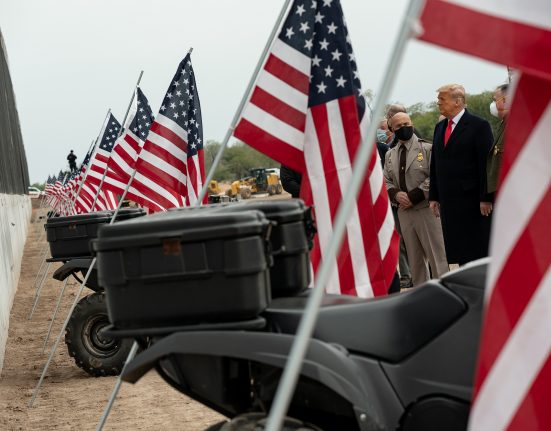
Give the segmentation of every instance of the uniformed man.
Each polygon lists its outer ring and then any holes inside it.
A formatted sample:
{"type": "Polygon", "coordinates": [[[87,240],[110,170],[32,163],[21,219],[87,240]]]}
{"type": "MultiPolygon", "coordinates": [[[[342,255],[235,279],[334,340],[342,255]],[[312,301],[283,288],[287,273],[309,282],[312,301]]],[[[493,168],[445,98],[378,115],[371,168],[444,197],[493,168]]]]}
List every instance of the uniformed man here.
{"type": "Polygon", "coordinates": [[[493,145],[488,155],[487,164],[487,192],[492,195],[496,193],[504,146],[504,132],[509,112],[509,102],[507,98],[508,84],[504,84],[496,88],[490,108],[491,114],[500,119],[501,122],[495,136],[493,145]]]}
{"type": "Polygon", "coordinates": [[[428,263],[435,278],[444,274],[448,269],[440,220],[434,217],[429,207],[428,195],[429,187],[429,170],[432,145],[414,135],[411,119],[406,113],[397,113],[390,120],[392,128],[397,138],[398,145],[388,151],[385,158],[384,177],[390,199],[398,205],[398,215],[402,234],[408,254],[408,261],[414,286],[418,285],[429,279],[428,263]]]}

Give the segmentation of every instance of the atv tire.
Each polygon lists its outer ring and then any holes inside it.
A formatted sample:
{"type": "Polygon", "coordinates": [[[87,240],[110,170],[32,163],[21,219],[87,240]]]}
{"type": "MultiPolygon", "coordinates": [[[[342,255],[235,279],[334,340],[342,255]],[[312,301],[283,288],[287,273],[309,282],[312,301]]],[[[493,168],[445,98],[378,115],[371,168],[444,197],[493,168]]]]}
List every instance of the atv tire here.
{"type": "Polygon", "coordinates": [[[270,185],[268,185],[267,190],[268,194],[271,196],[276,194],[276,186],[272,184],[270,185]]]}
{"type": "Polygon", "coordinates": [[[283,190],[283,188],[281,184],[277,184],[276,187],[276,194],[282,194],[283,190]]]}
{"type": "Polygon", "coordinates": [[[112,376],[120,374],[133,343],[132,339],[116,339],[101,335],[100,331],[109,325],[104,292],[96,292],[81,299],[76,306],[66,327],[65,341],[70,356],[74,358],[76,365],[94,377],[106,376],[112,376]]]}

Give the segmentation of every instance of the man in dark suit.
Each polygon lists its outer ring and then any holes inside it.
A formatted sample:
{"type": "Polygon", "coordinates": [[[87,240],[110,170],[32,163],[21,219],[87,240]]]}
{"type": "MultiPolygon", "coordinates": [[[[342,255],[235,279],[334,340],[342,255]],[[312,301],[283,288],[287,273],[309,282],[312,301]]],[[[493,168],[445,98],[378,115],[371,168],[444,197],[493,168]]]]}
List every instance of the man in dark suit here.
{"type": "Polygon", "coordinates": [[[486,164],[487,156],[493,142],[493,137],[490,125],[486,120],[471,114],[465,108],[465,91],[462,85],[452,84],[438,88],[438,109],[446,118],[438,123],[435,127],[431,159],[429,200],[431,209],[436,217],[441,217],[447,260],[451,264],[463,264],[488,255],[490,228],[490,216],[492,209],[491,197],[487,194],[486,183],[486,164]]]}

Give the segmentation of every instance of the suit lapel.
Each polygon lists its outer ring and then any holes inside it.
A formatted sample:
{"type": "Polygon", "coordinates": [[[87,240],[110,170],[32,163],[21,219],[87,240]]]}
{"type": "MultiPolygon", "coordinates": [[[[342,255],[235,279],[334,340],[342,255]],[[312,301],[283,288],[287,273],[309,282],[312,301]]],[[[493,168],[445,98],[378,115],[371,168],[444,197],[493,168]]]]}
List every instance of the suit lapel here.
{"type": "Polygon", "coordinates": [[[455,127],[446,146],[445,145],[446,148],[455,143],[459,138],[462,133],[466,128],[468,124],[469,120],[469,114],[467,110],[465,110],[464,114],[463,114],[458,123],[455,127]]]}
{"type": "Polygon", "coordinates": [[[444,143],[446,123],[447,120],[444,120],[437,124],[438,129],[436,131],[434,139],[435,139],[434,145],[440,147],[441,150],[444,150],[445,146],[444,143]]]}

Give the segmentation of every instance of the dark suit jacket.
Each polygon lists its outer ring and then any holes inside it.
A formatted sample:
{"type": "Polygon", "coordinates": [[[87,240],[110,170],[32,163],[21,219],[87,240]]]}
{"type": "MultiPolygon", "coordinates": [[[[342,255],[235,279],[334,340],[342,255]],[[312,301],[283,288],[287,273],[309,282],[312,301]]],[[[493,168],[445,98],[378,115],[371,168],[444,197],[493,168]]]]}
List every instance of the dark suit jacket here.
{"type": "Polygon", "coordinates": [[[280,177],[284,190],[291,194],[293,198],[299,198],[302,177],[300,173],[291,169],[287,166],[281,165],[280,172],[280,177]]]}
{"type": "Polygon", "coordinates": [[[441,217],[448,262],[463,264],[482,257],[487,256],[490,231],[490,218],[482,216],[480,212],[480,202],[490,201],[491,197],[486,193],[486,162],[488,153],[493,143],[493,137],[490,125],[486,120],[471,114],[466,110],[456,126],[447,144],[444,146],[444,135],[448,120],[443,120],[436,125],[434,134],[431,163],[429,200],[439,202],[441,206],[441,217]]]}

